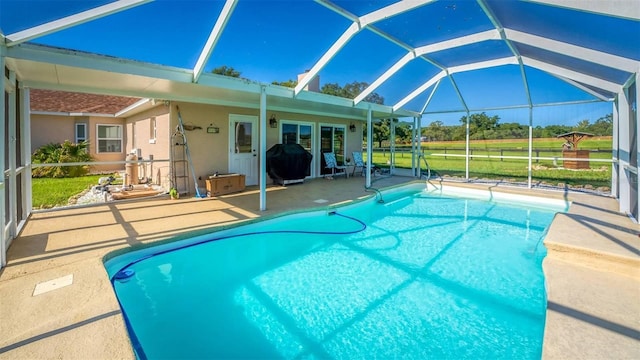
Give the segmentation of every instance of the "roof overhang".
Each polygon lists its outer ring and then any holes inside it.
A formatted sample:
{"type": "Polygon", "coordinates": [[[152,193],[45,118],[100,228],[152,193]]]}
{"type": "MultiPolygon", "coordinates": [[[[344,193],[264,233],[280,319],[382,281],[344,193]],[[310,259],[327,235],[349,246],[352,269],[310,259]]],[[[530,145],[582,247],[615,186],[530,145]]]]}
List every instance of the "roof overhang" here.
{"type": "Polygon", "coordinates": [[[354,100],[306,91],[294,96],[294,89],[275,85],[260,83],[244,79],[228,77],[209,73],[200,75],[198,83],[193,83],[193,70],[133,61],[83,52],[25,43],[5,49],[6,63],[11,70],[15,71],[23,86],[43,89],[60,90],[122,96],[130,96],[257,109],[260,107],[260,93],[264,86],[267,97],[267,110],[362,120],[366,120],[370,108],[373,118],[404,117],[420,116],[417,112],[402,110],[395,110],[390,106],[362,102],[354,104],[354,100]]]}

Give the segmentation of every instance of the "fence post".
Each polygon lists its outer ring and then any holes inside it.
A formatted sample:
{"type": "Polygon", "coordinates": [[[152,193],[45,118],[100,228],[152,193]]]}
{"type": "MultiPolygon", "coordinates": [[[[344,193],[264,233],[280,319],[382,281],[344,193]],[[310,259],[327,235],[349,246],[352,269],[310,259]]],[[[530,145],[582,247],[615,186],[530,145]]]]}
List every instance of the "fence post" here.
{"type": "Polygon", "coordinates": [[[500,150],[500,157],[501,157],[500,161],[504,161],[503,156],[503,151],[505,150],[501,149],[500,150]]]}
{"type": "Polygon", "coordinates": [[[444,157],[446,161],[447,157],[446,155],[447,153],[447,148],[444,148],[445,157],[444,157]]]}
{"type": "Polygon", "coordinates": [[[536,150],[536,163],[539,163],[539,154],[540,150],[536,150]]]}

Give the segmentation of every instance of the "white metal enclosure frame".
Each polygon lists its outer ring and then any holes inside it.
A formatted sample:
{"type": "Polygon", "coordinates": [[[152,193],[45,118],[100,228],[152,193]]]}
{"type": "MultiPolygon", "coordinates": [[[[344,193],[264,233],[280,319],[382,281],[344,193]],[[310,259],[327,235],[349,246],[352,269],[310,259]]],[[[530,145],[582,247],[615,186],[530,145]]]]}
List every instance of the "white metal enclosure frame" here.
{"type": "MultiPolygon", "coordinates": [[[[30,148],[28,88],[38,88],[154,98],[209,104],[230,105],[259,110],[261,160],[266,154],[266,112],[276,110],[332,116],[366,122],[368,126],[367,144],[371,144],[371,126],[373,119],[406,117],[414,119],[414,132],[421,115],[429,111],[433,95],[446,77],[451,83],[462,111],[468,114],[473,110],[456,81],[456,74],[503,66],[518,66],[526,96],[525,105],[531,111],[536,105],[532,99],[527,69],[537,69],[587,93],[597,101],[613,102],[614,126],[613,193],[620,200],[620,211],[632,214],[638,221],[638,130],[640,126],[637,113],[638,93],[637,89],[640,61],[636,58],[587,47],[508,25],[496,12],[497,3],[490,0],[476,0],[490,26],[480,31],[416,45],[385,30],[387,22],[413,12],[426,9],[438,3],[430,0],[401,1],[357,15],[332,1],[318,0],[319,8],[327,9],[350,23],[331,44],[327,50],[320,50],[309,71],[293,89],[250,80],[225,77],[204,72],[230,22],[236,15],[238,0],[226,0],[211,25],[206,42],[197,53],[197,60],[193,68],[180,68],[121,59],[108,54],[94,54],[83,51],[39,45],[33,42],[55,33],[132,9],[142,8],[152,0],[119,0],[56,20],[5,35],[0,32],[0,67],[4,74],[1,86],[9,101],[3,95],[0,104],[3,123],[0,127],[0,148],[7,151],[8,163],[2,155],[0,163],[4,176],[0,181],[0,218],[6,219],[0,238],[1,265],[5,262],[6,249],[11,239],[17,235],[21,222],[31,211],[31,167],[28,152],[30,148]],[[383,68],[367,88],[352,100],[303,90],[346,47],[365,31],[400,48],[405,53],[399,58],[389,59],[390,66],[383,68]],[[416,87],[404,87],[392,106],[365,102],[366,97],[388,84],[399,73],[412,64],[418,59],[434,69],[434,73],[416,87]],[[508,54],[456,64],[448,64],[437,60],[436,54],[483,42],[500,42],[508,48],[508,54]],[[594,67],[559,64],[544,58],[521,53],[522,45],[588,64],[594,67]],[[413,110],[408,106],[431,89],[431,94],[419,109],[413,110]],[[22,183],[21,199],[17,199],[16,182],[20,176],[22,183]],[[615,71],[616,79],[602,74],[608,71],[615,71]],[[26,214],[18,214],[19,203],[26,214]],[[17,126],[22,129],[17,140],[17,126]]],[[[611,3],[592,1],[531,0],[526,3],[630,21],[636,24],[640,21],[640,8],[635,1],[620,0],[611,3]]],[[[266,209],[266,177],[265,164],[260,162],[260,209],[266,209]]],[[[531,150],[532,115],[529,119],[529,141],[531,150]]],[[[367,165],[373,164],[369,147],[367,165]]],[[[370,175],[365,182],[370,187],[370,175]]],[[[469,139],[467,127],[467,150],[469,139]]]]}

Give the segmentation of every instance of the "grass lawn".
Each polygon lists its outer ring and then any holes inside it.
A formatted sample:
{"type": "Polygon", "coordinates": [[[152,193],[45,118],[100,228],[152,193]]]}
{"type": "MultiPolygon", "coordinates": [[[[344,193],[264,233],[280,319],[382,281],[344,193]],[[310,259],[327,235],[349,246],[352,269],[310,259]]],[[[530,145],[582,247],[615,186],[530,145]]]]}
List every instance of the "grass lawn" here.
{"type": "Polygon", "coordinates": [[[97,185],[99,178],[106,175],[89,175],[87,176],[72,178],[33,178],[32,193],[32,203],[34,209],[45,209],[68,204],[68,200],[73,196],[78,194],[94,185],[97,185]]]}
{"type": "MultiPolygon", "coordinates": [[[[500,179],[522,181],[528,179],[528,159],[505,159],[487,158],[487,156],[528,156],[528,139],[511,139],[503,140],[470,141],[470,152],[478,157],[469,160],[469,177],[478,178],[500,179]]],[[[611,182],[611,163],[591,161],[589,170],[571,170],[562,168],[562,160],[532,160],[532,181],[556,185],[561,183],[571,185],[591,185],[595,187],[610,186],[611,182]]],[[[465,142],[430,142],[423,145],[422,149],[431,169],[441,175],[465,177],[465,158],[461,156],[445,156],[449,155],[465,155],[465,142]]],[[[598,159],[611,160],[611,151],[612,143],[610,137],[586,139],[579,143],[579,150],[591,150],[590,159],[594,160],[598,159]]],[[[533,139],[533,156],[548,157],[562,157],[562,151],[561,146],[564,140],[554,139],[533,139]]],[[[410,148],[397,146],[396,161],[396,167],[405,168],[411,168],[411,159],[410,148]]],[[[389,152],[374,151],[373,161],[376,165],[385,167],[389,158],[389,152]]],[[[424,162],[420,166],[425,169],[424,162]]]]}

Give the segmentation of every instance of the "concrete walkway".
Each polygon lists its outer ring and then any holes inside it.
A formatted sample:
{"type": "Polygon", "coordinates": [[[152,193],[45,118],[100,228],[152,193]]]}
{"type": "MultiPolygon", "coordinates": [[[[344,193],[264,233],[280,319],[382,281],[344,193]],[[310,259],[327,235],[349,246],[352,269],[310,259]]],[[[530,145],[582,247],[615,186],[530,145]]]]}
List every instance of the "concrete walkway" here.
{"type": "MultiPolygon", "coordinates": [[[[113,250],[151,243],[189,231],[202,230],[255,218],[273,216],[294,210],[323,207],[372,195],[364,190],[362,177],[330,180],[318,179],[286,187],[269,187],[267,195],[267,211],[259,211],[259,193],[255,188],[211,199],[184,198],[176,201],[158,198],[36,213],[31,216],[19,237],[12,244],[8,252],[9,263],[0,274],[0,358],[130,359],[134,358],[117,301],[102,263],[103,257],[113,250]],[[53,280],[47,289],[41,284],[53,280]]],[[[535,191],[492,185],[451,184],[566,199],[574,202],[568,213],[556,216],[545,240],[549,252],[544,264],[548,290],[548,306],[543,355],[547,359],[592,359],[610,358],[623,359],[640,358],[640,242],[638,236],[638,225],[616,212],[617,204],[613,199],[592,195],[557,192],[535,191]]],[[[397,176],[376,181],[373,185],[379,188],[405,183],[413,179],[397,176]]]]}

